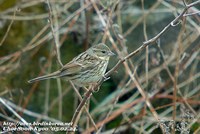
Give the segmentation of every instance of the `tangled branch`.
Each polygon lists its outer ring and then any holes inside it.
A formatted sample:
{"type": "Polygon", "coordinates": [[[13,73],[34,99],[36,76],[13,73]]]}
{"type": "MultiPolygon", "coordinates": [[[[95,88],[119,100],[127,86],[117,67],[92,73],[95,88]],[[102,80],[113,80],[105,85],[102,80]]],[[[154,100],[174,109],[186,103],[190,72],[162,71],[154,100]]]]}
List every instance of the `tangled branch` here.
{"type": "MultiPolygon", "coordinates": [[[[105,74],[105,76],[106,78],[104,78],[93,88],[91,88],[87,91],[83,100],[79,105],[75,113],[74,114],[72,121],[73,126],[76,125],[77,117],[79,116],[80,112],[84,105],[86,101],[87,101],[94,90],[98,90],[96,89],[104,82],[107,77],[109,77],[112,73],[118,69],[120,65],[128,59],[129,59],[146,48],[148,46],[156,42],[160,37],[163,33],[164,33],[170,28],[178,25],[180,20],[184,17],[184,15],[187,11],[190,8],[199,4],[200,4],[200,0],[198,1],[197,1],[185,6],[184,10],[173,20],[165,27],[164,26],[163,30],[154,37],[150,39],[147,41],[143,42],[143,43],[139,48],[132,52],[122,59],[118,61],[116,65],[105,74]]],[[[150,104],[148,100],[146,100],[147,106],[149,107],[157,121],[159,122],[159,118],[153,107],[150,104]]],[[[143,97],[144,98],[148,99],[148,98],[144,92],[145,91],[139,90],[143,97]]],[[[86,133],[88,133],[94,130],[94,128],[93,128],[86,130],[86,133]]],[[[140,86],[139,87],[140,89],[140,86]]],[[[162,127],[161,128],[162,130],[162,127]]]]}

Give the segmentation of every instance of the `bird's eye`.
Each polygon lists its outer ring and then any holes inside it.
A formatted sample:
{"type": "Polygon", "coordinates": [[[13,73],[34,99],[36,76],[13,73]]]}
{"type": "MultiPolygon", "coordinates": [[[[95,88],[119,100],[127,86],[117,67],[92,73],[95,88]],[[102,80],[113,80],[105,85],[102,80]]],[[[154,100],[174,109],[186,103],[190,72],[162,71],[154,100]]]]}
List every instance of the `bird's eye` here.
{"type": "Polygon", "coordinates": [[[107,52],[105,51],[100,51],[104,54],[107,52]]]}

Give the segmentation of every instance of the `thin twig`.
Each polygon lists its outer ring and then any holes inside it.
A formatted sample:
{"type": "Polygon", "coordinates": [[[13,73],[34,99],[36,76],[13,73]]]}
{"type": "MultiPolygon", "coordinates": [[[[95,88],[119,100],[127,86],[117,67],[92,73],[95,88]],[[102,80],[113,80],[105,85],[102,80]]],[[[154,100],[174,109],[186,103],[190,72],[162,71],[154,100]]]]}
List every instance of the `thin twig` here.
{"type": "Polygon", "coordinates": [[[193,3],[187,6],[182,12],[182,13],[173,20],[165,27],[164,26],[163,30],[154,37],[150,39],[147,41],[143,42],[143,43],[139,48],[132,52],[128,55],[122,59],[118,61],[118,63],[104,75],[107,77],[109,76],[115,71],[116,71],[121,64],[128,59],[132,57],[143,50],[148,46],[156,42],[164,32],[165,32],[171,27],[173,26],[170,24],[173,24],[180,20],[184,14],[190,7],[200,4],[200,0],[198,1],[193,3]]]}
{"type": "Polygon", "coordinates": [[[6,38],[7,37],[13,23],[15,19],[16,13],[16,9],[13,14],[12,19],[10,23],[4,36],[0,43],[0,46],[3,44],[6,38]]]}
{"type": "Polygon", "coordinates": [[[59,34],[54,35],[56,34],[55,33],[57,32],[54,32],[58,30],[54,30],[53,22],[52,18],[53,16],[51,15],[53,15],[51,6],[49,0],[47,0],[47,4],[49,9],[49,20],[51,28],[52,33],[55,46],[56,54],[58,62],[62,68],[63,66],[63,65],[61,61],[60,54],[60,48],[58,36],[55,36],[59,34]]]}
{"type": "Polygon", "coordinates": [[[8,105],[6,104],[6,100],[4,100],[4,99],[0,97],[0,101],[8,110],[9,108],[9,111],[13,113],[17,118],[21,120],[24,124],[26,126],[35,133],[38,134],[40,134],[34,130],[29,124],[26,120],[25,120],[16,112],[8,105]]]}
{"type": "Polygon", "coordinates": [[[85,96],[81,102],[78,106],[73,116],[71,121],[72,125],[72,128],[76,127],[78,121],[78,117],[80,117],[81,112],[86,102],[90,97],[91,96],[93,91],[93,87],[89,88],[89,89],[85,94],[85,96]]]}
{"type": "MultiPolygon", "coordinates": [[[[87,115],[92,123],[96,130],[97,131],[98,130],[94,121],[92,117],[86,107],[84,105],[84,110],[86,111],[87,115]]],[[[73,83],[70,81],[70,83],[78,96],[79,100],[82,101],[83,101],[83,99],[78,91],[73,83]]]]}
{"type": "Polygon", "coordinates": [[[53,122],[62,122],[58,120],[50,117],[48,116],[43,115],[45,114],[39,114],[35,112],[33,112],[29,110],[28,110],[16,105],[16,104],[13,103],[8,100],[6,100],[6,104],[8,105],[17,111],[21,111],[22,112],[28,116],[36,118],[40,118],[38,119],[42,118],[40,119],[53,122]]]}

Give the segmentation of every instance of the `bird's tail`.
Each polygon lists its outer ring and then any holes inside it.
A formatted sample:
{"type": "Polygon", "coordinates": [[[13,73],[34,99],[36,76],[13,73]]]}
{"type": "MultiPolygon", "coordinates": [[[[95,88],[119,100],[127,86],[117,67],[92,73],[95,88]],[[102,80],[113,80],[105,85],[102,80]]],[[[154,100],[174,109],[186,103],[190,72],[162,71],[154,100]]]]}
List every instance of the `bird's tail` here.
{"type": "Polygon", "coordinates": [[[55,71],[57,72],[54,72],[50,74],[38,77],[35,78],[28,81],[28,83],[32,83],[38,81],[44,80],[48,79],[55,78],[59,77],[60,71],[55,71]]]}

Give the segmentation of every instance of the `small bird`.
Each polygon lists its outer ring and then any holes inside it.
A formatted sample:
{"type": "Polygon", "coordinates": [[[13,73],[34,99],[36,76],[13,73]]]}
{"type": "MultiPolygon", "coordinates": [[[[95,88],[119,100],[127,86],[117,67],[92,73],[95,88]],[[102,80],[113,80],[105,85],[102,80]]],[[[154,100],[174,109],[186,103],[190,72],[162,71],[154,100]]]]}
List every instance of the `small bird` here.
{"type": "Polygon", "coordinates": [[[71,81],[76,85],[80,87],[87,86],[88,86],[91,84],[95,84],[101,80],[103,78],[107,68],[110,56],[116,55],[105,45],[106,44],[101,43],[97,45],[95,45],[85,51],[74,58],[68,63],[65,65],[59,70],[50,74],[42,76],[32,79],[27,82],[31,83],[34,82],[48,79],[53,78],[64,78],[71,81]]]}

